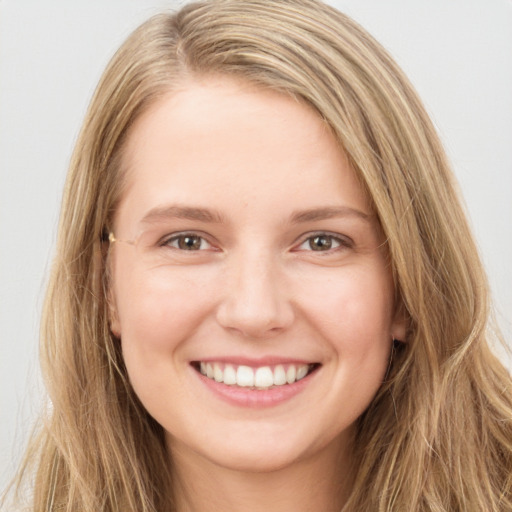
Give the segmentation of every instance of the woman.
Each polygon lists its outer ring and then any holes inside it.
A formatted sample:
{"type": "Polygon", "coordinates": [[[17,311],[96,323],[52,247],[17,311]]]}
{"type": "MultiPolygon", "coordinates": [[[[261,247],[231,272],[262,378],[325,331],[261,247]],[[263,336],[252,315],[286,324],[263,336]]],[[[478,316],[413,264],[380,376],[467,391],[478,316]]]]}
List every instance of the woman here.
{"type": "Polygon", "coordinates": [[[178,14],[156,16],[138,29],[119,50],[104,75],[93,100],[72,160],[64,199],[56,260],[47,296],[43,327],[43,363],[52,407],[26,457],[36,470],[33,510],[177,511],[200,510],[453,511],[512,510],[512,427],[510,377],[488,348],[488,300],[484,275],[438,137],[409,83],[388,55],[366,32],[340,13],[315,1],[222,0],[185,6],[178,14]]]}

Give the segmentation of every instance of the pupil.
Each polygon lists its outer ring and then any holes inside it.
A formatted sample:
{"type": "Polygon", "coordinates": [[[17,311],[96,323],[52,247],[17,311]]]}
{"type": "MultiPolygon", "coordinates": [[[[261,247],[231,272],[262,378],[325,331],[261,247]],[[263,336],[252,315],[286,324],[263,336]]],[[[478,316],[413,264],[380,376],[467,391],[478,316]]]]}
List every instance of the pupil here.
{"type": "Polygon", "coordinates": [[[327,250],[331,248],[332,244],[330,237],[324,236],[316,236],[311,240],[310,245],[311,249],[316,251],[327,250]]]}
{"type": "Polygon", "coordinates": [[[178,244],[180,248],[180,249],[189,250],[195,250],[200,248],[201,242],[200,238],[196,236],[184,236],[179,239],[179,243],[178,244]]]}

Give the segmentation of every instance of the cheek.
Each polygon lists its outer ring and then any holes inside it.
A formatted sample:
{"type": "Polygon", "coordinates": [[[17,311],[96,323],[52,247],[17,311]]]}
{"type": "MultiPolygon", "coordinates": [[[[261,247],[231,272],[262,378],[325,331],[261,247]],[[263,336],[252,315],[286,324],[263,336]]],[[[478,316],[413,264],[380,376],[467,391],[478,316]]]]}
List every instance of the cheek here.
{"type": "Polygon", "coordinates": [[[179,371],[185,357],[183,348],[192,337],[211,309],[208,299],[213,293],[205,293],[205,275],[203,281],[186,277],[183,272],[179,273],[164,272],[164,268],[159,271],[148,274],[133,272],[117,283],[115,289],[121,335],[121,341],[123,357],[131,383],[137,395],[150,414],[157,418],[162,410],[162,403],[167,403],[166,407],[172,407],[169,395],[169,384],[175,389],[183,388],[183,372],[179,371]]]}
{"type": "Polygon", "coordinates": [[[327,277],[323,282],[317,279],[314,287],[312,281],[306,288],[309,293],[302,293],[304,300],[304,310],[308,312],[318,329],[326,335],[329,339],[346,346],[343,349],[349,351],[356,350],[363,353],[367,349],[371,349],[376,339],[385,339],[386,343],[391,340],[391,329],[393,306],[393,292],[391,279],[388,274],[378,267],[372,266],[365,266],[357,269],[340,269],[338,275],[327,277]]]}
{"type": "Polygon", "coordinates": [[[182,272],[171,272],[163,268],[150,272],[132,273],[126,279],[117,281],[115,289],[117,309],[123,347],[135,347],[138,352],[159,353],[175,349],[197,326],[210,309],[209,298],[213,295],[204,291],[209,288],[207,276],[190,276],[182,272]]]}

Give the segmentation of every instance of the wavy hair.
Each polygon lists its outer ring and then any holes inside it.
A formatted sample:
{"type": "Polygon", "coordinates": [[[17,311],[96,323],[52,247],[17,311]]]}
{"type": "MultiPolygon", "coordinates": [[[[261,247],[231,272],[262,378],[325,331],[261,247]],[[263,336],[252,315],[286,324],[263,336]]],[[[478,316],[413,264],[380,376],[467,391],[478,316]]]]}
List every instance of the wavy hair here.
{"type": "Polygon", "coordinates": [[[187,5],[176,13],[156,15],[137,29],[113,57],[96,90],[74,151],[65,188],[56,254],[48,288],[41,330],[41,362],[51,403],[29,447],[19,481],[32,477],[32,510],[38,512],[118,511],[157,512],[172,510],[172,485],[162,429],[145,411],[129,384],[118,341],[110,332],[107,294],[105,233],[123,191],[122,147],[133,123],[153,102],[191,77],[211,74],[232,76],[307,102],[331,128],[370,197],[386,237],[397,300],[408,319],[407,340],[395,349],[388,377],[357,425],[355,483],[344,511],[398,512],[403,511],[497,512],[512,511],[512,407],[510,375],[490,350],[489,305],[487,282],[442,145],[414,89],[389,55],[368,33],[342,13],[315,0],[213,0],[187,5]]]}

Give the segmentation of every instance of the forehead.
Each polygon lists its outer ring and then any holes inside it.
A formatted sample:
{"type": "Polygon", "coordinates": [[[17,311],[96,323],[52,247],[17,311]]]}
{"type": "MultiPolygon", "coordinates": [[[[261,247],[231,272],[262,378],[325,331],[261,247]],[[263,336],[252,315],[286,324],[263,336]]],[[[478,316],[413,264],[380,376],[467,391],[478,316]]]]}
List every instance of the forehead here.
{"type": "Polygon", "coordinates": [[[319,115],[308,106],[294,98],[225,77],[216,77],[190,82],[156,102],[136,122],[130,132],[123,157],[127,185],[118,214],[132,212],[132,222],[136,222],[135,214],[150,207],[163,206],[171,202],[229,207],[251,207],[258,204],[262,209],[278,210],[287,206],[316,207],[318,202],[370,210],[368,200],[337,141],[319,115]]]}

